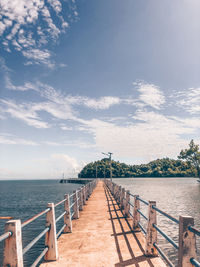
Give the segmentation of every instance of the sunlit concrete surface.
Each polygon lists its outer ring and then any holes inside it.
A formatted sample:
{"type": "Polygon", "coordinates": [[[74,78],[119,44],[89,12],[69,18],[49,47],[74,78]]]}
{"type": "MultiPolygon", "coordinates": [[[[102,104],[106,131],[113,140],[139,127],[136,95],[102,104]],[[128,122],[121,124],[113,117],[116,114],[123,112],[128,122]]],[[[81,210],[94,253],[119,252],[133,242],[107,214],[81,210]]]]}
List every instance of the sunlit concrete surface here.
{"type": "Polygon", "coordinates": [[[123,266],[146,267],[167,267],[159,257],[152,258],[144,256],[144,235],[140,232],[132,233],[131,228],[132,223],[130,219],[126,219],[108,190],[104,186],[103,182],[100,181],[91,196],[86,205],[80,213],[80,218],[76,220],[73,220],[73,233],[62,234],[58,241],[59,259],[53,262],[46,262],[39,265],[42,267],[70,267],[74,266],[87,267],[109,267],[114,266],[119,267],[123,266]]]}

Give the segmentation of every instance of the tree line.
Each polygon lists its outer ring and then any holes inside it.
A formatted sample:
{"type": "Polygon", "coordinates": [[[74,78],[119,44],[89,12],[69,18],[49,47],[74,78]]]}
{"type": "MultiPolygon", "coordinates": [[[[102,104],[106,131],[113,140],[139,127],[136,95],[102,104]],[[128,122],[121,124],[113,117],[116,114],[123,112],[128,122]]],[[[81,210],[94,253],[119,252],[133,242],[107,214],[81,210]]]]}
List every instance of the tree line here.
{"type": "MultiPolygon", "coordinates": [[[[112,177],[165,177],[192,177],[196,176],[200,177],[200,156],[199,145],[196,145],[192,139],[189,144],[189,148],[182,150],[178,156],[178,159],[173,159],[167,158],[159,159],[152,161],[147,164],[134,165],[130,165],[117,161],[111,160],[112,171],[112,177]]],[[[79,178],[110,178],[110,162],[108,158],[104,158],[101,160],[96,161],[88,164],[82,169],[78,175],[79,178]]]]}

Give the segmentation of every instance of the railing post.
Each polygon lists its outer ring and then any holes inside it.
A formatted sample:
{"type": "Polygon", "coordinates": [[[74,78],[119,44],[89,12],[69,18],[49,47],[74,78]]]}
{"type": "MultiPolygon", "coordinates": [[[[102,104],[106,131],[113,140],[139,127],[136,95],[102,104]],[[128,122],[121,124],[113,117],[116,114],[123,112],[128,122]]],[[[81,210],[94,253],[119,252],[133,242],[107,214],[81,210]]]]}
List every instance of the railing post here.
{"type": "Polygon", "coordinates": [[[88,195],[87,199],[89,199],[90,195],[90,183],[88,183],[87,186],[88,186],[88,190],[87,191],[88,195]]]}
{"type": "Polygon", "coordinates": [[[87,185],[87,190],[86,193],[87,191],[86,198],[88,201],[89,197],[89,182],[87,185]]]}
{"type": "Polygon", "coordinates": [[[115,186],[113,182],[111,186],[111,192],[113,196],[114,194],[114,186],[115,186]]]}
{"type": "Polygon", "coordinates": [[[117,198],[117,185],[115,183],[114,192],[114,197],[116,201],[117,198]]]}
{"type": "Polygon", "coordinates": [[[78,197],[77,190],[74,191],[73,202],[75,203],[73,207],[73,213],[74,211],[73,219],[78,219],[79,217],[79,212],[78,201],[78,197]]]}
{"type": "Polygon", "coordinates": [[[120,195],[120,186],[117,185],[117,189],[116,198],[117,203],[119,203],[120,195]]]}
{"type": "Polygon", "coordinates": [[[122,192],[121,201],[121,206],[123,210],[124,208],[124,203],[125,199],[124,201],[125,195],[125,188],[122,188],[122,192]]]}
{"type": "Polygon", "coordinates": [[[64,209],[66,212],[64,216],[64,224],[66,225],[63,231],[65,233],[72,232],[72,225],[71,218],[70,205],[70,201],[69,194],[65,194],[65,198],[66,200],[64,204],[64,209]]]}
{"type": "Polygon", "coordinates": [[[48,248],[48,250],[46,254],[45,255],[45,260],[57,260],[58,258],[57,238],[56,235],[56,229],[55,214],[54,203],[48,203],[46,208],[50,208],[50,212],[49,210],[46,214],[46,227],[48,227],[50,228],[48,232],[46,233],[45,238],[45,246],[49,247],[48,248]]]}
{"type": "Polygon", "coordinates": [[[88,199],[88,186],[89,185],[85,184],[85,196],[86,202],[88,199]]]}
{"type": "Polygon", "coordinates": [[[81,186],[79,194],[79,210],[82,211],[83,209],[83,196],[82,192],[83,188],[81,186]]]}
{"type": "Polygon", "coordinates": [[[140,222],[140,215],[138,211],[136,210],[140,209],[140,203],[138,199],[136,198],[140,196],[139,195],[135,195],[134,198],[134,202],[133,217],[133,228],[135,231],[138,227],[138,223],[140,222]]]}
{"type": "Polygon", "coordinates": [[[178,267],[191,267],[193,266],[190,261],[191,258],[196,258],[196,237],[194,233],[188,230],[188,227],[194,225],[194,218],[193,218],[189,216],[180,216],[179,219],[179,242],[178,261],[178,267]]]}
{"type": "Polygon", "coordinates": [[[156,212],[156,210],[151,206],[156,206],[156,202],[154,201],[149,201],[148,217],[147,226],[146,242],[145,251],[145,255],[148,256],[157,256],[158,254],[157,250],[154,246],[154,243],[157,243],[157,230],[152,226],[157,223],[156,212]]]}
{"type": "Polygon", "coordinates": [[[130,203],[129,205],[130,199],[130,193],[129,195],[130,191],[128,189],[126,192],[126,198],[125,211],[125,215],[126,217],[130,217],[130,213],[129,215],[130,209],[130,203]]]}
{"type": "Polygon", "coordinates": [[[122,206],[122,187],[120,185],[119,190],[119,202],[121,208],[122,206]]]}
{"type": "Polygon", "coordinates": [[[83,205],[86,205],[86,186],[84,186],[83,189],[83,205]]]}
{"type": "Polygon", "coordinates": [[[117,200],[118,190],[118,186],[116,184],[115,186],[115,191],[114,195],[116,202],[117,200]]]}
{"type": "Polygon", "coordinates": [[[21,221],[19,220],[9,220],[5,225],[5,232],[12,232],[12,235],[5,240],[4,251],[4,255],[3,266],[6,267],[8,266],[13,267],[23,267],[23,262],[22,243],[21,225],[21,221]]]}

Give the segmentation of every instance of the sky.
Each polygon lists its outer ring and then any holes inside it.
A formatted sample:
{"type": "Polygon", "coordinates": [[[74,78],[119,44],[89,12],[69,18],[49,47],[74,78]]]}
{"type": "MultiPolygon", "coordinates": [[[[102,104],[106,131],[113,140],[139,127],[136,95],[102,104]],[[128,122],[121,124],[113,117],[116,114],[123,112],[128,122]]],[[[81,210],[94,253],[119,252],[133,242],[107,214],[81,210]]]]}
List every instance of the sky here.
{"type": "Polygon", "coordinates": [[[200,0],[100,0],[0,0],[0,158],[0,179],[57,179],[62,177],[62,172],[67,177],[76,177],[81,168],[91,161],[99,160],[104,157],[102,153],[112,152],[114,160],[131,164],[141,164],[160,158],[167,157],[176,159],[181,150],[186,148],[192,138],[198,144],[200,140],[200,0]]]}

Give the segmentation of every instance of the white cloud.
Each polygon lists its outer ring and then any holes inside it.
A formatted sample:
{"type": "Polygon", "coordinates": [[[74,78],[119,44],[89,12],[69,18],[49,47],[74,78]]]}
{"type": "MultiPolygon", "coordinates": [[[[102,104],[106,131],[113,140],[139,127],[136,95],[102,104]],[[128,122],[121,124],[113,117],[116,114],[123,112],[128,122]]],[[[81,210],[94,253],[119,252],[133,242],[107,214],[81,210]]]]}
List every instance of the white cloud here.
{"type": "MultiPolygon", "coordinates": [[[[49,40],[56,41],[61,33],[65,31],[69,26],[68,18],[71,22],[77,18],[76,9],[76,3],[70,0],[65,6],[61,0],[47,0],[49,1],[39,0],[30,1],[24,0],[0,0],[0,33],[4,38],[2,44],[6,51],[11,52],[12,48],[22,52],[25,57],[29,57],[32,53],[31,61],[30,61],[25,64],[33,64],[35,61],[38,65],[39,59],[33,55],[35,49],[39,49],[41,46],[45,46],[49,40]],[[64,5],[67,10],[62,10],[64,5]]],[[[40,63],[44,64],[51,68],[50,60],[45,58],[40,63]]],[[[45,49],[40,49],[41,53],[39,54],[45,53],[45,49]]]]}
{"type": "Polygon", "coordinates": [[[60,128],[65,131],[72,131],[74,129],[71,127],[64,125],[66,124],[61,124],[63,125],[60,125],[60,128]]]}
{"type": "Polygon", "coordinates": [[[29,65],[34,63],[39,64],[43,64],[49,67],[50,68],[54,68],[55,64],[51,59],[50,61],[51,54],[49,50],[45,49],[46,50],[34,49],[27,49],[29,50],[22,51],[23,55],[28,59],[29,59],[28,63],[29,65]]]}
{"type": "MultiPolygon", "coordinates": [[[[41,146],[53,146],[58,150],[60,146],[65,147],[77,147],[81,150],[82,149],[105,151],[113,151],[116,158],[123,158],[130,159],[135,163],[142,160],[146,162],[157,158],[168,157],[174,158],[179,154],[180,150],[187,146],[192,136],[197,136],[200,128],[200,119],[196,116],[184,118],[171,114],[168,116],[161,113],[161,107],[165,103],[165,99],[159,88],[151,85],[138,85],[139,97],[134,99],[127,97],[121,98],[108,96],[97,98],[90,98],[86,96],[72,95],[62,93],[51,86],[39,82],[33,83],[26,83],[22,86],[14,86],[8,78],[8,84],[12,90],[19,90],[21,91],[32,90],[41,97],[40,102],[17,103],[11,100],[1,100],[0,110],[3,116],[7,114],[12,117],[23,121],[30,126],[38,128],[47,128],[53,125],[63,130],[68,131],[76,130],[87,132],[87,136],[92,139],[86,142],[83,138],[84,133],[79,133],[82,135],[82,139],[77,138],[76,142],[71,140],[63,141],[49,140],[37,142],[41,146]],[[112,105],[116,105],[120,109],[122,105],[134,105],[134,109],[129,110],[129,114],[113,117],[113,114],[105,118],[97,117],[95,110],[109,109],[112,105]],[[86,119],[83,113],[78,112],[80,106],[92,109],[91,115],[92,119],[86,119]],[[46,122],[41,111],[45,111],[50,115],[48,119],[53,121],[51,124],[46,122]],[[149,111],[149,106],[157,110],[149,111]]],[[[186,100],[194,98],[198,99],[199,90],[195,89],[187,93],[186,100]]],[[[4,135],[0,140],[5,143],[10,144],[16,144],[16,138],[11,138],[4,135]]],[[[61,156],[63,162],[71,160],[66,157],[61,156]]],[[[18,138],[19,143],[25,143],[23,139],[18,138]]],[[[52,158],[59,159],[59,155],[52,158]]],[[[69,132],[67,135],[74,134],[69,132]]],[[[69,165],[72,166],[73,160],[69,165]]],[[[5,72],[7,71],[4,65],[5,72]]]]}
{"type": "Polygon", "coordinates": [[[17,104],[13,101],[9,100],[1,100],[1,102],[3,105],[4,109],[4,113],[6,113],[10,114],[11,117],[19,119],[25,122],[30,126],[37,128],[49,128],[50,126],[49,124],[41,120],[34,110],[32,108],[31,104],[17,104]]]}
{"type": "Polygon", "coordinates": [[[190,88],[186,90],[184,90],[182,91],[177,94],[178,99],[179,98],[177,102],[177,105],[187,111],[191,114],[196,114],[200,113],[200,88],[190,88]]]}
{"type": "Polygon", "coordinates": [[[95,119],[87,121],[88,120],[79,120],[93,135],[97,146],[100,150],[114,152],[115,158],[129,158],[136,162],[138,158],[146,162],[157,158],[170,157],[175,158],[179,154],[180,150],[187,146],[190,139],[182,136],[195,135],[200,127],[196,124],[199,120],[195,122],[195,118],[182,121],[175,117],[169,117],[155,112],[139,111],[133,116],[134,121],[127,126],[123,126],[95,119]]]}
{"type": "Polygon", "coordinates": [[[5,84],[7,89],[12,90],[21,91],[25,91],[30,90],[39,91],[39,89],[37,85],[29,82],[25,82],[23,86],[17,86],[13,84],[9,76],[10,75],[6,75],[5,80],[5,84]]]}
{"type": "Polygon", "coordinates": [[[158,110],[160,109],[165,102],[165,97],[159,87],[153,84],[149,84],[144,82],[135,82],[137,83],[133,83],[133,84],[138,90],[140,94],[139,96],[139,100],[145,105],[150,106],[158,110]]]}
{"type": "Polygon", "coordinates": [[[106,96],[107,97],[102,97],[99,99],[89,99],[89,98],[85,101],[84,102],[85,105],[90,108],[97,109],[107,109],[111,107],[109,106],[115,105],[120,103],[120,99],[118,97],[106,96]]]}
{"type": "Polygon", "coordinates": [[[82,141],[61,143],[50,140],[42,144],[53,146],[79,146],[80,149],[97,148],[101,150],[110,150],[114,152],[116,157],[137,158],[137,157],[150,160],[160,157],[176,157],[180,150],[186,146],[188,142],[189,136],[197,135],[199,128],[199,120],[197,117],[187,118],[183,118],[171,115],[169,116],[164,115],[159,112],[148,111],[148,106],[154,107],[158,110],[164,102],[162,96],[157,89],[150,87],[150,96],[146,91],[148,86],[144,89],[140,85],[139,90],[140,94],[137,99],[130,101],[130,98],[105,97],[97,98],[91,98],[83,96],[77,96],[67,95],[62,93],[50,86],[39,82],[34,85],[30,82],[18,89],[35,90],[43,99],[43,101],[35,103],[34,102],[18,104],[12,101],[5,101],[1,102],[5,105],[5,112],[10,114],[11,116],[22,120],[29,125],[38,128],[45,128],[50,127],[49,123],[43,122],[41,111],[48,112],[52,117],[53,125],[57,125],[60,129],[67,131],[71,131],[72,129],[67,122],[62,122],[68,120],[73,121],[73,130],[84,131],[92,135],[93,139],[90,143],[82,141]],[[129,105],[127,104],[135,105],[136,111],[128,115],[121,117],[114,117],[101,119],[97,119],[95,113],[92,120],[83,119],[83,115],[78,113],[78,109],[80,105],[85,106],[89,108],[98,110],[107,109],[113,105],[118,105],[119,109],[121,104],[129,105]],[[157,99],[157,105],[153,102],[157,99]],[[146,111],[144,108],[146,105],[146,111]]]}
{"type": "Polygon", "coordinates": [[[27,159],[22,162],[16,159],[17,167],[9,166],[10,167],[0,168],[0,179],[42,179],[57,179],[62,178],[62,174],[64,173],[66,178],[72,178],[77,177],[78,173],[86,163],[82,161],[79,161],[74,157],[67,154],[58,153],[54,153],[42,158],[32,159],[33,160],[27,159]]]}
{"type": "Polygon", "coordinates": [[[56,153],[51,155],[47,158],[40,159],[36,159],[35,162],[37,165],[42,166],[42,170],[43,168],[46,172],[51,173],[51,177],[53,175],[54,179],[56,176],[57,178],[62,175],[63,172],[65,175],[65,177],[77,177],[78,172],[80,171],[85,164],[84,162],[78,162],[77,159],[67,154],[56,153]]]}
{"type": "Polygon", "coordinates": [[[76,120],[76,118],[74,114],[74,112],[71,107],[67,103],[65,104],[60,105],[54,102],[40,102],[42,103],[34,104],[32,107],[32,109],[34,112],[38,112],[42,110],[47,112],[56,118],[59,119],[67,120],[68,119],[72,120],[76,120]]]}

